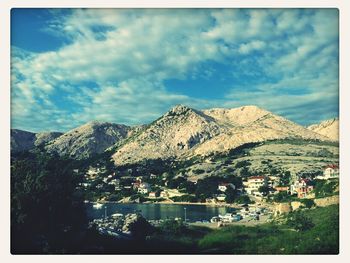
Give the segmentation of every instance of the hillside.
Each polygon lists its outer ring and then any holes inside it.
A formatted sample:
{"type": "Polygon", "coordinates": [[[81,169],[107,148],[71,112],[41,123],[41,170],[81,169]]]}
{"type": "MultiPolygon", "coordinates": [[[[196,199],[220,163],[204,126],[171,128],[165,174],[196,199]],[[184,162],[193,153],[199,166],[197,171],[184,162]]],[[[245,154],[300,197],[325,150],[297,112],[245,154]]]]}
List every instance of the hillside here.
{"type": "Polygon", "coordinates": [[[37,146],[43,145],[52,140],[62,135],[62,133],[58,132],[50,132],[34,133],[22,130],[16,129],[11,129],[11,151],[14,152],[18,152],[30,150],[37,146]]]}
{"type": "Polygon", "coordinates": [[[339,141],[339,120],[338,118],[334,118],[329,120],[328,120],[321,122],[321,123],[308,126],[307,129],[327,137],[334,141],[339,141]]]}
{"type": "Polygon", "coordinates": [[[199,111],[180,105],[173,108],[157,120],[152,123],[131,140],[120,147],[113,156],[113,158],[116,164],[134,163],[142,160],[146,158],[151,159],[175,157],[180,156],[197,145],[202,143],[223,132],[223,127],[221,127],[210,117],[199,111]]]}
{"type": "Polygon", "coordinates": [[[93,121],[72,130],[49,142],[46,147],[48,152],[55,152],[62,156],[67,155],[79,159],[91,157],[92,155],[104,152],[107,148],[124,139],[129,135],[131,128],[124,125],[93,121]]]}
{"type": "Polygon", "coordinates": [[[195,156],[206,156],[231,150],[247,143],[258,142],[262,142],[267,140],[288,139],[320,140],[325,141],[330,139],[307,129],[284,118],[267,111],[254,106],[248,106],[232,109],[213,109],[201,111],[180,105],[172,109],[150,125],[136,136],[126,142],[116,150],[113,159],[116,165],[131,164],[147,159],[167,158],[172,157],[183,159],[195,156]]]}

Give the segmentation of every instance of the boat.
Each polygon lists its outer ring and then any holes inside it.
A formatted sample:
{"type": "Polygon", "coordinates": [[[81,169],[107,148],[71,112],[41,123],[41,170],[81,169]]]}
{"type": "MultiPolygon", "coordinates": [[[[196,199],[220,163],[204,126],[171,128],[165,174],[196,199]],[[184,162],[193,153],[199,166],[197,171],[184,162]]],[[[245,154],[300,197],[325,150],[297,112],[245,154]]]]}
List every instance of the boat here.
{"type": "Polygon", "coordinates": [[[99,203],[95,203],[94,205],[93,203],[93,208],[96,209],[101,209],[103,206],[103,204],[99,203]]]}
{"type": "Polygon", "coordinates": [[[242,219],[242,216],[238,214],[228,213],[226,213],[226,214],[222,216],[223,215],[219,215],[219,218],[222,220],[220,221],[227,222],[233,222],[238,221],[242,219]]]}
{"type": "Polygon", "coordinates": [[[212,217],[210,221],[211,223],[215,223],[221,221],[220,217],[216,216],[212,217]]]}
{"type": "Polygon", "coordinates": [[[119,213],[115,213],[111,215],[111,217],[116,218],[124,217],[123,216],[123,214],[119,213]]]}

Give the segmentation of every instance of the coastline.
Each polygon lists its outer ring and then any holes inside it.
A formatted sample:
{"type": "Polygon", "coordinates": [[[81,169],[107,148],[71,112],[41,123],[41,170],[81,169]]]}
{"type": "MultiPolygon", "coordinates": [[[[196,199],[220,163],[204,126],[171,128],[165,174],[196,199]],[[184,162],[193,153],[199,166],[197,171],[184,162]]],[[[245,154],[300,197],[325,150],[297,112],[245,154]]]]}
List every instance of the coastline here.
{"type": "Polygon", "coordinates": [[[107,203],[114,204],[157,204],[176,205],[191,205],[208,206],[219,207],[223,207],[240,208],[241,206],[241,204],[237,204],[219,203],[208,203],[188,202],[171,202],[167,201],[151,202],[149,201],[141,203],[129,202],[109,201],[96,201],[98,202],[89,201],[89,203],[94,203],[109,204],[107,203]]]}

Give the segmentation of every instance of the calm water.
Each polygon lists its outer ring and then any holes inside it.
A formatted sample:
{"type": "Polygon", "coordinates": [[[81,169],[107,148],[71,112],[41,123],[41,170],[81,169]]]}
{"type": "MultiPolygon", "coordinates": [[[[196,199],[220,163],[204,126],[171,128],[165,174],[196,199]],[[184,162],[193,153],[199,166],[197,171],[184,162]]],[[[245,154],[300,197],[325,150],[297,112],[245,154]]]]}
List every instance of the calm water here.
{"type": "Polygon", "coordinates": [[[89,203],[87,206],[87,212],[90,219],[103,218],[105,213],[105,208],[106,206],[107,217],[114,213],[119,213],[123,214],[132,213],[138,210],[147,220],[155,220],[171,218],[179,217],[184,219],[186,210],[186,216],[187,220],[191,221],[206,220],[210,220],[214,216],[223,215],[228,212],[233,212],[235,208],[217,207],[201,205],[190,205],[168,204],[125,204],[109,203],[105,204],[101,209],[94,209],[93,204],[89,203]]]}

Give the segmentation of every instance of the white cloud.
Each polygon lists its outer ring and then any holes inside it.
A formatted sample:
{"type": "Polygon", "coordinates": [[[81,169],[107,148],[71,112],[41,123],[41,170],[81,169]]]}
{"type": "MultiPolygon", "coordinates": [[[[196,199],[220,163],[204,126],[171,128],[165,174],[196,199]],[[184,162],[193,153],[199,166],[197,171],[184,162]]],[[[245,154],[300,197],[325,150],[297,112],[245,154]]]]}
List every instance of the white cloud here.
{"type": "Polygon", "coordinates": [[[266,45],[265,42],[257,40],[251,42],[242,44],[239,47],[238,52],[245,55],[253,51],[255,51],[259,50],[264,49],[266,45]]]}
{"type": "MultiPolygon", "coordinates": [[[[216,76],[209,70],[197,70],[203,62],[213,61],[221,63],[235,62],[240,72],[255,78],[259,74],[266,74],[265,78],[282,78],[276,83],[264,82],[257,84],[256,88],[264,90],[261,99],[265,100],[266,107],[271,108],[275,103],[267,96],[281,90],[293,90],[292,82],[298,87],[305,86],[310,92],[318,88],[323,92],[331,88],[314,84],[320,79],[314,72],[319,72],[330,79],[329,85],[337,85],[337,63],[336,59],[337,47],[334,40],[337,36],[336,13],[325,10],[314,11],[304,14],[299,10],[265,9],[222,9],[175,10],[151,9],[140,10],[132,9],[75,9],[71,14],[57,16],[46,29],[60,36],[66,36],[68,44],[56,51],[34,54],[14,49],[12,63],[12,114],[15,124],[25,128],[30,126],[30,119],[34,116],[39,120],[36,124],[38,130],[45,127],[62,130],[93,119],[131,124],[143,123],[157,117],[167,109],[177,103],[184,103],[201,108],[208,106],[232,105],[236,103],[229,101],[234,97],[248,104],[252,104],[257,101],[246,96],[246,90],[238,93],[233,92],[221,101],[202,100],[168,92],[163,82],[168,79],[184,79],[197,75],[216,76]],[[261,51],[261,57],[241,56],[254,54],[253,51],[261,51]],[[89,83],[94,83],[94,88],[89,87],[89,83]],[[253,66],[251,61],[258,62],[253,66]]],[[[308,101],[308,97],[303,97],[303,101],[308,101]]]]}

